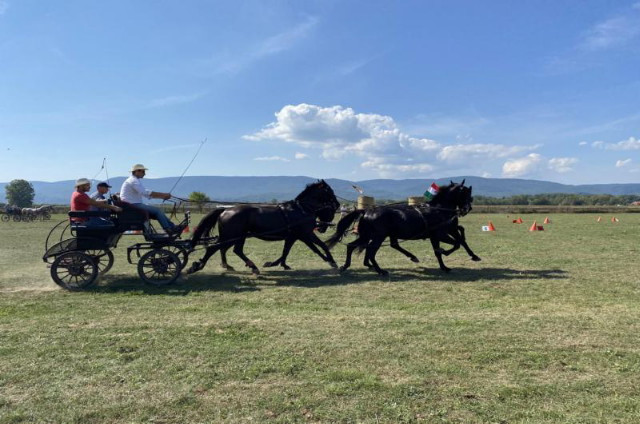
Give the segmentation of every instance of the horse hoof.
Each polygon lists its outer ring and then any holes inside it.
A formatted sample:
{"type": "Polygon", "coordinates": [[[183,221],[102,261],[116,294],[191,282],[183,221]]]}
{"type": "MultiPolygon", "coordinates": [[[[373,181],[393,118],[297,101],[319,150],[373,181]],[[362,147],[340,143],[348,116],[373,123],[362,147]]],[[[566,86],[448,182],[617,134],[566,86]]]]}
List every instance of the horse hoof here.
{"type": "Polygon", "coordinates": [[[330,267],[335,269],[339,267],[338,266],[335,262],[331,262],[329,263],[330,267]]]}
{"type": "Polygon", "coordinates": [[[224,269],[228,271],[233,271],[231,272],[235,271],[235,268],[231,267],[233,266],[226,265],[228,266],[223,266],[223,270],[224,269]]]}
{"type": "Polygon", "coordinates": [[[481,258],[477,256],[475,256],[471,258],[473,262],[474,261],[476,262],[481,261],[481,258]]]}
{"type": "Polygon", "coordinates": [[[253,268],[252,270],[252,274],[255,275],[260,275],[260,272],[258,268],[253,268]]]}
{"type": "Polygon", "coordinates": [[[442,271],[446,273],[450,273],[451,271],[451,269],[447,267],[443,267],[445,268],[441,268],[442,271]]]}
{"type": "Polygon", "coordinates": [[[272,262],[265,262],[263,265],[263,267],[273,267],[275,264],[272,262]]]}
{"type": "Polygon", "coordinates": [[[344,266],[340,266],[338,269],[338,270],[340,273],[344,273],[348,268],[344,266]]]}
{"type": "Polygon", "coordinates": [[[388,276],[389,274],[389,272],[385,270],[382,270],[378,271],[378,273],[380,276],[388,276]]]}
{"type": "Polygon", "coordinates": [[[415,263],[419,263],[420,262],[418,258],[417,257],[414,257],[410,258],[411,261],[415,263]]]}
{"type": "Polygon", "coordinates": [[[289,266],[285,264],[283,264],[282,267],[284,270],[290,270],[293,269],[289,266]]]}

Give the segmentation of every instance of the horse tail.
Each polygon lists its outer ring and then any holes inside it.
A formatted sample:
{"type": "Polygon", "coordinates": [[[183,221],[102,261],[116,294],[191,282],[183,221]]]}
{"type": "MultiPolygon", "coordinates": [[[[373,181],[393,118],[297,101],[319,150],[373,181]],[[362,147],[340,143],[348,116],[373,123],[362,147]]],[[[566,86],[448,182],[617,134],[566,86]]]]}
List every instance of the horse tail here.
{"type": "Polygon", "coordinates": [[[365,210],[357,210],[348,214],[338,222],[337,226],[336,231],[326,242],[327,246],[331,249],[340,241],[341,241],[352,224],[364,214],[365,210]]]}
{"type": "Polygon", "coordinates": [[[210,233],[212,229],[216,226],[218,219],[221,214],[226,208],[217,208],[210,212],[201,220],[193,234],[192,238],[192,242],[196,242],[200,240],[203,236],[210,233]]]}

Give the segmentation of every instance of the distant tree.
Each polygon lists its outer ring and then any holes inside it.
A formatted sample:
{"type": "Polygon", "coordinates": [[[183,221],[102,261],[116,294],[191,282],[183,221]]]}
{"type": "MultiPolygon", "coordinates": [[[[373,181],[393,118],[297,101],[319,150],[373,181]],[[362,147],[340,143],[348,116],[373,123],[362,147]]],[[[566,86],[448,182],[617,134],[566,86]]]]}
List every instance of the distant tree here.
{"type": "Polygon", "coordinates": [[[278,202],[279,201],[275,198],[273,198],[272,200],[271,198],[271,203],[273,204],[277,204],[278,202]]]}
{"type": "Polygon", "coordinates": [[[23,208],[32,207],[35,194],[33,186],[28,181],[21,179],[11,180],[11,182],[5,186],[6,197],[9,204],[12,205],[23,208]]]}
{"type": "Polygon", "coordinates": [[[200,192],[192,192],[189,196],[189,201],[197,205],[199,212],[201,212],[202,214],[203,208],[205,203],[210,202],[210,198],[204,193],[200,192]]]}

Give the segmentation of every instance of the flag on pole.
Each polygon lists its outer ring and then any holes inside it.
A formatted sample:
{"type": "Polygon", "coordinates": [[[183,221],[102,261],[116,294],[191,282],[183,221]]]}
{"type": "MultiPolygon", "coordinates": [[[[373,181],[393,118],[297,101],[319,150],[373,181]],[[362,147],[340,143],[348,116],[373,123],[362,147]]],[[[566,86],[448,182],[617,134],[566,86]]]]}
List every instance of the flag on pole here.
{"type": "Polygon", "coordinates": [[[430,200],[437,194],[439,190],[439,186],[434,182],[430,186],[425,192],[424,194],[425,198],[429,201],[430,200]]]}
{"type": "Polygon", "coordinates": [[[352,185],[352,186],[358,193],[362,195],[364,192],[364,190],[360,187],[356,185],[352,185]]]}

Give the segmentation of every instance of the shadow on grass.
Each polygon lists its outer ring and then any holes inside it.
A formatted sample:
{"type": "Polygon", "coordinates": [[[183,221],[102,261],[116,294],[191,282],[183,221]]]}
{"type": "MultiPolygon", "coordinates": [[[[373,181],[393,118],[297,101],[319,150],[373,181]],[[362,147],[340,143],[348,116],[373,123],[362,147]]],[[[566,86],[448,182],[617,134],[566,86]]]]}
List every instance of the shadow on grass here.
{"type": "Polygon", "coordinates": [[[161,287],[155,287],[145,284],[141,279],[129,278],[106,277],[101,284],[92,287],[87,290],[98,293],[117,293],[127,292],[154,295],[186,295],[190,293],[205,291],[236,292],[259,291],[266,288],[281,287],[294,287],[313,288],[379,282],[399,283],[421,281],[425,283],[446,282],[506,281],[564,279],[568,278],[567,272],[560,269],[521,270],[506,268],[490,268],[470,269],[458,268],[449,273],[445,273],[436,268],[432,269],[418,268],[389,268],[390,276],[378,276],[375,272],[365,269],[352,269],[343,274],[339,274],[331,270],[308,270],[294,271],[272,270],[255,277],[249,273],[234,272],[219,274],[212,274],[203,272],[180,278],[176,283],[161,287]]]}

